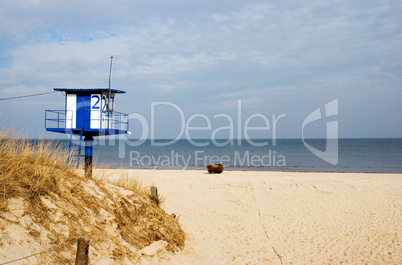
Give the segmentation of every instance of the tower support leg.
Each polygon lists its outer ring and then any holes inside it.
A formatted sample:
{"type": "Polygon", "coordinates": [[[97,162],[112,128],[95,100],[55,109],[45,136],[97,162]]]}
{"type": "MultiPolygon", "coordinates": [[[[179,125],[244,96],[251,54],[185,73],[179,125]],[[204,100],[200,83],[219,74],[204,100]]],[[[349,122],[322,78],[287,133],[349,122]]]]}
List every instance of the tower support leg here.
{"type": "Polygon", "coordinates": [[[85,136],[85,140],[84,138],[85,144],[85,164],[84,168],[85,172],[85,176],[89,178],[92,178],[92,169],[93,151],[93,142],[94,140],[92,136],[85,136]]]}

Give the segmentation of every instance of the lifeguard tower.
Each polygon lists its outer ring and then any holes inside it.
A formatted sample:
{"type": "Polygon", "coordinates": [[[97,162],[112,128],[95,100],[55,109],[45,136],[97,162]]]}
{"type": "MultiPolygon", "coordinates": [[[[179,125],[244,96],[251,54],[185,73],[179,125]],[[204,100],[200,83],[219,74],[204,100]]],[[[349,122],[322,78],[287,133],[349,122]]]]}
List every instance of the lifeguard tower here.
{"type": "Polygon", "coordinates": [[[122,134],[128,133],[128,115],[123,113],[118,112],[113,109],[116,94],[126,93],[125,91],[107,88],[54,88],[55,91],[65,92],[65,106],[64,110],[45,110],[45,127],[47,131],[70,134],[69,153],[67,164],[73,164],[79,167],[80,157],[85,156],[85,174],[88,178],[92,176],[92,162],[93,144],[94,136],[122,134]],[[72,154],[73,140],[73,135],[79,136],[79,141],[77,154],[72,154]],[[81,143],[84,138],[85,145],[85,154],[81,156],[81,143]]]}

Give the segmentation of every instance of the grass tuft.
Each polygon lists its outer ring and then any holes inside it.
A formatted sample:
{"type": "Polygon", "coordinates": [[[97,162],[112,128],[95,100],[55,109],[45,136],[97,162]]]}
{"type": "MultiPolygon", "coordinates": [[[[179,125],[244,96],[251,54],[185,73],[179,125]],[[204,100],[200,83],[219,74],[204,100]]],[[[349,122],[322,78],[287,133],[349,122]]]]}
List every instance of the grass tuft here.
{"type": "Polygon", "coordinates": [[[13,241],[9,237],[17,224],[18,229],[23,228],[26,236],[17,244],[27,244],[31,253],[37,253],[45,250],[58,248],[67,245],[63,252],[53,252],[37,257],[39,264],[50,264],[73,263],[75,259],[76,244],[71,244],[81,237],[86,237],[90,239],[92,260],[100,259],[105,256],[111,258],[117,263],[122,262],[127,259],[135,263],[140,259],[139,250],[157,240],[165,240],[168,244],[167,249],[174,252],[184,246],[185,234],[177,220],[174,216],[168,214],[153,201],[149,197],[148,191],[140,183],[126,173],[122,173],[120,178],[112,183],[107,182],[107,171],[101,172],[92,179],[85,178],[82,171],[67,167],[64,162],[68,159],[65,151],[57,146],[45,141],[33,144],[29,141],[20,139],[9,131],[2,131],[0,135],[0,226],[3,232],[0,238],[0,245],[7,241],[6,245],[11,247],[13,241]],[[30,242],[38,242],[36,249],[30,242]]]}

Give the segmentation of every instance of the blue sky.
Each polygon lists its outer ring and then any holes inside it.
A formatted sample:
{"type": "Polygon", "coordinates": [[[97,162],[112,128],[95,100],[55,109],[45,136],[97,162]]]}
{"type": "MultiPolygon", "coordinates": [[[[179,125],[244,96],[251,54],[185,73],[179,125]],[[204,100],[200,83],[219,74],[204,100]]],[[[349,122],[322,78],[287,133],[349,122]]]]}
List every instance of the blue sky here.
{"type": "MultiPolygon", "coordinates": [[[[213,129],[228,125],[227,119],[213,117],[218,114],[226,114],[233,118],[235,131],[232,137],[237,138],[237,127],[244,128],[244,121],[253,114],[260,114],[248,124],[255,127],[265,127],[263,116],[270,122],[270,130],[252,131],[251,136],[258,138],[272,138],[272,116],[287,115],[277,123],[276,138],[301,138],[303,120],[316,109],[335,99],[339,102],[338,115],[330,120],[338,119],[339,137],[402,137],[402,15],[402,1],[180,1],[103,1],[1,0],[0,7],[0,98],[54,91],[53,87],[108,87],[109,56],[114,56],[112,87],[127,91],[126,95],[119,95],[116,100],[118,110],[128,114],[139,113],[150,123],[151,102],[170,102],[180,107],[187,121],[194,114],[205,115],[211,122],[211,130],[192,131],[191,138],[209,138],[213,129]],[[238,104],[241,100],[241,123],[237,124],[238,104]]],[[[57,93],[38,97],[1,101],[0,112],[1,125],[33,138],[56,136],[44,130],[44,109],[64,109],[64,96],[57,93]]],[[[176,138],[180,131],[181,121],[177,111],[165,105],[155,109],[155,138],[176,138]]],[[[323,119],[310,124],[305,133],[307,137],[325,137],[327,120],[323,119]]],[[[131,120],[132,137],[139,137],[143,130],[139,121],[131,120]]],[[[198,117],[192,120],[191,126],[207,126],[206,119],[198,117]]],[[[222,130],[216,137],[225,138],[229,136],[229,131],[222,130]]]]}

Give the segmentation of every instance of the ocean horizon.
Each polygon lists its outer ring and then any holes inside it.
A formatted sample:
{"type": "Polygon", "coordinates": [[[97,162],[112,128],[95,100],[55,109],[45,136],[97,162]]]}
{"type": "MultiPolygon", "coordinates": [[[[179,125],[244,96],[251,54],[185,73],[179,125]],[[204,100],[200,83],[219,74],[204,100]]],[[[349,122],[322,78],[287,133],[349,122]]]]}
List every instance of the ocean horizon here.
{"type": "MultiPolygon", "coordinates": [[[[119,140],[112,137],[108,138],[96,138],[93,145],[94,155],[94,163],[96,167],[132,169],[178,169],[182,170],[205,169],[206,164],[219,163],[224,165],[226,170],[280,171],[299,172],[327,172],[402,173],[402,138],[360,138],[322,139],[264,139],[178,139],[119,140]]],[[[68,150],[69,139],[44,139],[68,150]]],[[[79,140],[75,137],[74,143],[79,145],[79,140]]],[[[84,149],[84,141],[82,141],[82,154],[84,149]]],[[[33,144],[40,140],[32,139],[33,144]]]]}

